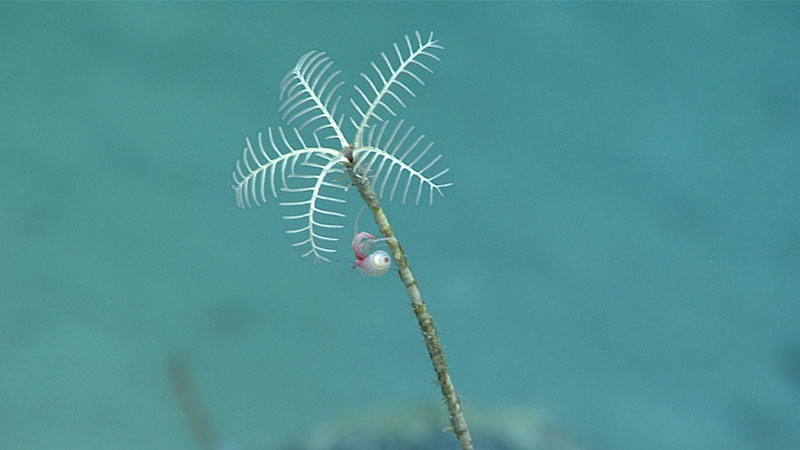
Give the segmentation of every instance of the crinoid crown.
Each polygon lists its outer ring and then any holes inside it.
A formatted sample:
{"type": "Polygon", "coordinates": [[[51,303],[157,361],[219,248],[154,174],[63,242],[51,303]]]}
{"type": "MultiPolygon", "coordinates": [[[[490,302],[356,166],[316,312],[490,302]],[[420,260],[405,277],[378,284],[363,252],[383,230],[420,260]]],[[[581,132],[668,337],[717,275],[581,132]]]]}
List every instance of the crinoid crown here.
{"type": "Polygon", "coordinates": [[[356,115],[348,121],[356,128],[353,140],[349,143],[342,130],[345,113],[336,113],[342,97],[335,94],[344,83],[335,79],[342,71],[329,72],[333,62],[325,53],[313,50],[302,56],[280,83],[280,112],[288,128],[268,128],[266,135],[259,132],[254,142],[249,138],[233,173],[233,186],[237,207],[248,208],[267,202],[269,190],[274,198],[281,194],[279,205],[289,211],[282,217],[289,223],[286,232],[293,240],[293,246],[301,249],[303,257],[313,256],[315,261],[330,261],[327,256],[335,252],[332,243],[339,240],[334,233],[343,227],[344,212],[336,211],[336,206],[345,203],[344,194],[348,189],[348,170],[369,178],[382,198],[387,191],[390,201],[397,195],[404,204],[410,195],[418,205],[424,191],[432,205],[435,191],[443,196],[441,189],[452,184],[438,181],[449,169],[433,169],[441,157],[428,155],[433,143],[423,144],[424,135],[413,136],[414,127],[405,125],[402,119],[393,124],[381,117],[398,116],[393,108],[407,106],[402,98],[415,97],[412,86],[425,84],[419,74],[432,71],[427,65],[438,60],[437,52],[443,49],[431,33],[425,41],[417,31],[414,37],[405,36],[405,45],[393,44],[394,54],[381,53],[381,62],[371,64],[374,75],[361,74],[364,88],[354,85],[355,95],[350,101],[356,115]]]}

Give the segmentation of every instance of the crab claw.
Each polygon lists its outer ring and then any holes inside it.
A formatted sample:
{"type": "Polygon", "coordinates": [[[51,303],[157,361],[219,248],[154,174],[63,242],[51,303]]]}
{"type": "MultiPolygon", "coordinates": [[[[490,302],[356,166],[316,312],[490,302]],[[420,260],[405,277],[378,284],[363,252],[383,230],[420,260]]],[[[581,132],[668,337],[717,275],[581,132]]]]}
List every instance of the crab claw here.
{"type": "Polygon", "coordinates": [[[358,232],[355,236],[352,242],[352,248],[355,254],[358,261],[365,259],[367,256],[367,250],[370,244],[375,241],[375,236],[367,232],[358,232]],[[366,240],[368,242],[362,242],[366,240]]]}

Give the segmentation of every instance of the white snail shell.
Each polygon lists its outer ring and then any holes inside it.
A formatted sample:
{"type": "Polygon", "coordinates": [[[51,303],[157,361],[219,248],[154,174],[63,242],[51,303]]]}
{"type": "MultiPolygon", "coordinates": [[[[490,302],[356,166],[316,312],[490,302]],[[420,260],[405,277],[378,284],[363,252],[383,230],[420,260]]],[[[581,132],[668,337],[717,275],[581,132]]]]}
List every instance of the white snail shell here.
{"type": "Polygon", "coordinates": [[[367,256],[360,268],[360,269],[366,276],[377,277],[383,275],[389,270],[391,263],[391,259],[388,253],[383,250],[377,250],[367,256]]]}

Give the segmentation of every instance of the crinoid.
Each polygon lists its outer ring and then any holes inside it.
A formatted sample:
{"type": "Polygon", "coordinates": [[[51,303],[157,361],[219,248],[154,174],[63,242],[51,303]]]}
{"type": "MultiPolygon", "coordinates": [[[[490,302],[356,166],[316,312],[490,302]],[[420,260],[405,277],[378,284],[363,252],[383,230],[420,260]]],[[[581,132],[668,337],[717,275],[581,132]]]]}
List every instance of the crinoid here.
{"type": "Polygon", "coordinates": [[[381,54],[382,64],[371,63],[373,77],[361,72],[364,87],[354,86],[356,97],[349,100],[356,115],[349,120],[356,130],[351,144],[341,130],[345,115],[337,111],[341,98],[337,92],[344,82],[335,80],[341,71],[330,71],[333,61],[323,52],[314,50],[302,55],[280,84],[280,111],[287,126],[298,125],[292,128],[268,128],[266,136],[259,132],[254,144],[248,137],[233,174],[236,204],[243,209],[268,202],[268,190],[274,198],[280,193],[290,198],[278,203],[291,211],[282,217],[289,222],[286,232],[293,238],[293,246],[301,248],[302,256],[313,256],[314,261],[331,261],[327,256],[336,251],[331,244],[339,240],[334,231],[343,227],[344,213],[336,210],[337,205],[345,202],[343,193],[349,186],[343,183],[349,171],[370,178],[382,198],[387,193],[391,201],[397,193],[404,204],[410,195],[418,205],[424,190],[428,195],[428,202],[432,204],[435,192],[443,196],[441,189],[452,184],[439,181],[450,169],[436,171],[434,167],[441,157],[429,155],[432,143],[424,143],[424,135],[414,135],[414,127],[405,125],[403,119],[392,125],[383,117],[396,116],[395,108],[406,106],[403,97],[414,96],[414,84],[425,85],[421,77],[423,72],[432,73],[429,63],[440,59],[435,53],[443,49],[431,33],[425,41],[417,31],[413,39],[405,35],[405,45],[393,44],[394,55],[381,54]],[[335,141],[333,146],[324,144],[335,141]]]}
{"type": "MultiPolygon", "coordinates": [[[[428,64],[439,59],[435,52],[443,50],[431,33],[425,41],[417,31],[415,39],[405,36],[405,45],[394,44],[394,56],[381,53],[382,64],[370,64],[375,73],[372,77],[362,73],[365,87],[354,86],[357,97],[350,102],[358,116],[349,121],[356,127],[352,143],[348,142],[341,129],[345,115],[336,113],[341,99],[336,93],[343,83],[335,81],[339,71],[327,73],[333,63],[323,52],[311,51],[302,56],[280,84],[280,110],[287,125],[300,124],[289,131],[268,129],[266,138],[259,132],[256,151],[249,138],[233,173],[235,197],[238,206],[245,208],[267,203],[267,185],[272,196],[295,196],[279,203],[284,207],[295,210],[283,217],[292,224],[286,233],[299,236],[293,245],[304,249],[303,257],[313,255],[315,261],[329,261],[327,255],[335,251],[330,245],[339,239],[330,233],[342,226],[344,214],[333,209],[344,201],[342,192],[354,186],[372,214],[384,238],[376,239],[367,233],[357,233],[352,245],[359,262],[365,256],[370,243],[385,242],[389,248],[414,310],[448,410],[452,428],[463,450],[473,450],[472,440],[458,396],[448,371],[438,333],[405,254],[378,200],[387,190],[390,201],[398,192],[403,203],[411,194],[417,204],[426,191],[429,203],[433,203],[434,193],[451,184],[438,181],[449,169],[432,169],[441,156],[429,157],[430,144],[422,145],[424,136],[412,137],[414,128],[405,126],[402,120],[393,126],[378,114],[396,116],[394,108],[405,107],[404,97],[415,96],[409,85],[424,84],[420,72],[432,72],[428,64]],[[303,138],[303,129],[310,129],[311,139],[303,138]],[[332,140],[339,145],[335,148],[321,144],[332,140]],[[367,247],[358,239],[367,236],[367,247]],[[350,185],[344,184],[343,179],[349,179],[350,185]]],[[[376,275],[381,271],[371,269],[370,274],[376,275]]]]}

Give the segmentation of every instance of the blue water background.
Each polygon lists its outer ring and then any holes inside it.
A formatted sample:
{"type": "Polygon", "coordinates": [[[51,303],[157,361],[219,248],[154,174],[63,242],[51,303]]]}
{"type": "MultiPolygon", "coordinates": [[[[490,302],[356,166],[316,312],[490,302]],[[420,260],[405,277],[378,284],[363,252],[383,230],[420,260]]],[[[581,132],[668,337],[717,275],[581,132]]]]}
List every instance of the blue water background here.
{"type": "MultiPolygon", "coordinates": [[[[405,293],[395,275],[366,280],[351,271],[346,226],[338,262],[314,266],[290,247],[276,203],[247,211],[236,209],[229,175],[247,137],[279,124],[278,82],[301,54],[311,49],[327,50],[343,73],[345,99],[364,71],[407,32],[434,30],[446,51],[400,114],[435,142],[454,184],[433,207],[386,203],[386,210],[408,255],[441,333],[451,370],[469,413],[514,406],[545,411],[565,432],[589,449],[800,449],[800,134],[800,3],[531,4],[443,3],[28,4],[0,3],[0,449],[190,449],[194,446],[168,384],[165,365],[171,351],[186,355],[202,396],[225,440],[249,448],[267,448],[292,437],[300,437],[331,417],[377,408],[397,411],[440,402],[432,371],[405,293]]],[[[351,192],[350,217],[359,209],[351,192]]]]}

